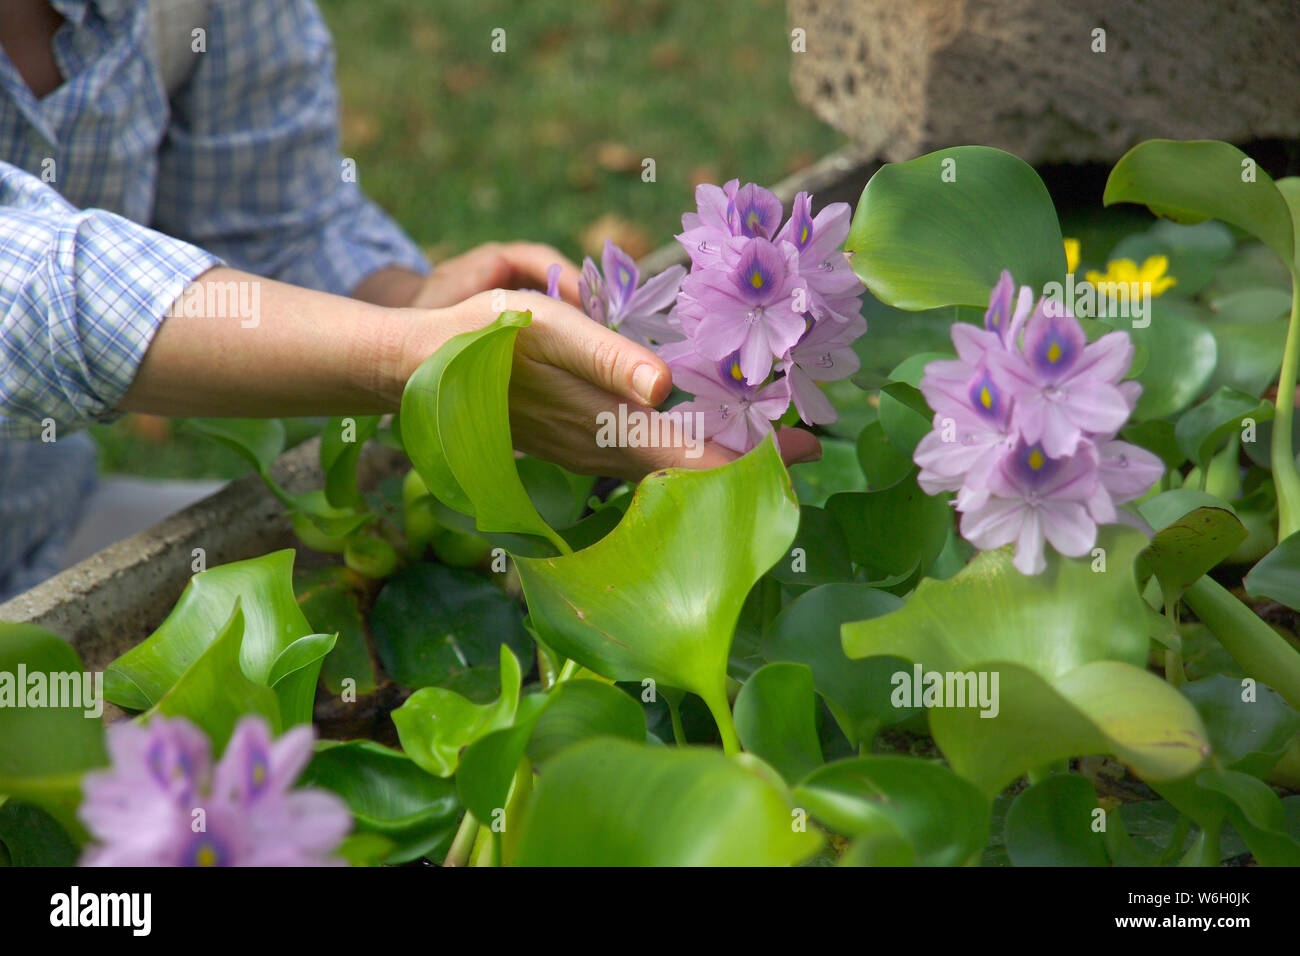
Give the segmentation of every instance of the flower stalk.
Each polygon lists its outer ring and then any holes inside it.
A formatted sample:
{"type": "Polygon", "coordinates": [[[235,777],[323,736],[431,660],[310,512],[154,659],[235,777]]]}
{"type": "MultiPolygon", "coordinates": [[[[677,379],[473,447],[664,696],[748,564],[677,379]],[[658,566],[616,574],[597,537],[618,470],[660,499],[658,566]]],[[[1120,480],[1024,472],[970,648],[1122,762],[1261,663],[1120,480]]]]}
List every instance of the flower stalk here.
{"type": "Polygon", "coordinates": [[[1300,474],[1297,470],[1292,440],[1292,430],[1298,373],[1300,373],[1300,280],[1293,270],[1292,281],[1292,307],[1279,382],[1272,436],[1271,465],[1277,496],[1279,516],[1278,540],[1282,541],[1300,529],[1300,474]]]}

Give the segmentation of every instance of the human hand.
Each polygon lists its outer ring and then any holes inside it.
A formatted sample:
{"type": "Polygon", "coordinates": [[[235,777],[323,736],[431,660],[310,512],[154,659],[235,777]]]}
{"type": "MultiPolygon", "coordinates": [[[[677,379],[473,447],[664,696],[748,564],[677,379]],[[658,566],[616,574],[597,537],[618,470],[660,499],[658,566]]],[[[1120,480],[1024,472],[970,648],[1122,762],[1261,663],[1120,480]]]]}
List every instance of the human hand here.
{"type": "Polygon", "coordinates": [[[499,288],[546,289],[547,269],[556,264],[560,264],[559,291],[563,299],[573,305],[578,305],[579,268],[558,251],[544,244],[523,242],[485,244],[437,264],[433,271],[422,283],[410,305],[417,308],[443,308],[454,305],[479,293],[499,288]]]}
{"type": "MultiPolygon", "coordinates": [[[[533,322],[518,333],[510,389],[511,426],[516,448],[583,474],[600,474],[637,481],[648,472],[667,467],[713,468],[737,457],[735,452],[709,441],[694,452],[682,441],[671,447],[602,447],[597,441],[599,413],[627,406],[627,412],[647,413],[667,397],[671,389],[671,370],[654,352],[589,319],[576,308],[535,292],[511,292],[500,290],[480,292],[444,308],[430,310],[413,323],[403,364],[402,384],[449,336],[486,326],[504,310],[531,311],[533,322]]],[[[781,429],[777,439],[786,463],[815,460],[820,457],[820,444],[812,434],[799,429],[781,429]]]]}

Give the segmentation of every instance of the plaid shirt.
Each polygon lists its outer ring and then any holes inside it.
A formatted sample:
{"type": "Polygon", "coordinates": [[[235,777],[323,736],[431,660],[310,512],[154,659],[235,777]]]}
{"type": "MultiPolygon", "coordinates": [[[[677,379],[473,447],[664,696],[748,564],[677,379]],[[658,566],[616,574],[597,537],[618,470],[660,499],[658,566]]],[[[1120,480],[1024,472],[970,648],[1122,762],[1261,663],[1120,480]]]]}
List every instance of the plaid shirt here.
{"type": "Polygon", "coordinates": [[[424,273],[428,267],[418,249],[380,209],[364,197],[339,155],[332,43],[312,0],[212,0],[206,26],[206,51],[195,55],[194,72],[171,98],[163,87],[151,39],[146,0],[50,0],[66,21],[55,34],[52,53],[66,82],[38,102],[8,57],[0,50],[0,439],[39,438],[46,420],[55,421],[59,440],[52,445],[0,440],[0,595],[18,589],[14,571],[57,534],[86,488],[86,456],[65,433],[88,422],[111,420],[179,286],[219,262],[305,287],[344,295],[380,267],[399,265],[424,273]],[[76,462],[81,474],[65,474],[76,462]]]}

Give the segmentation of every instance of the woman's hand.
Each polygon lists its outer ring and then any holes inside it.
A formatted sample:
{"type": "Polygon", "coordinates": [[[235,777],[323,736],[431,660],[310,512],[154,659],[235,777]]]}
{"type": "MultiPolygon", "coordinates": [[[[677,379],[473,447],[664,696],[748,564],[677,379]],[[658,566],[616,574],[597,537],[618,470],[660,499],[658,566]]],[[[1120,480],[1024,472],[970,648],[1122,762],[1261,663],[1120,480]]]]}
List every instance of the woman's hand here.
{"type": "MultiPolygon", "coordinates": [[[[483,327],[504,310],[531,311],[534,321],[518,333],[510,392],[511,426],[516,448],[583,474],[602,474],[636,480],[651,471],[666,467],[712,468],[737,457],[736,453],[710,442],[692,451],[683,441],[675,447],[636,448],[604,447],[597,443],[599,412],[617,413],[621,404],[630,412],[647,412],[666,398],[671,388],[671,372],[654,352],[594,322],[572,306],[534,292],[510,292],[499,289],[478,293],[449,307],[430,310],[411,323],[402,382],[451,335],[483,327]]],[[[821,455],[817,438],[800,429],[783,429],[777,437],[786,463],[815,460],[821,455]]],[[[541,265],[541,277],[557,255],[546,247],[529,247],[545,251],[533,261],[541,265]]],[[[478,264],[485,269],[501,269],[491,255],[477,250],[462,258],[485,256],[478,264]]]]}
{"type": "Polygon", "coordinates": [[[544,244],[521,242],[489,243],[437,264],[433,272],[426,278],[410,303],[412,307],[433,309],[455,305],[479,293],[499,288],[545,289],[547,270],[553,265],[560,264],[559,291],[564,300],[574,305],[578,304],[579,268],[558,251],[544,244]]]}

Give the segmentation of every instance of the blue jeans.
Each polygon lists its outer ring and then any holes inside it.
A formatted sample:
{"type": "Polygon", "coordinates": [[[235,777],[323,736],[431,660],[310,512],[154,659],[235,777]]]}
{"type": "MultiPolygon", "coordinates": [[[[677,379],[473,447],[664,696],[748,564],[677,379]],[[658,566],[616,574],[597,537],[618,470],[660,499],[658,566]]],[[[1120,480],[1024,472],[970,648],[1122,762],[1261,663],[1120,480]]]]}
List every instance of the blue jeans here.
{"type": "Polygon", "coordinates": [[[50,443],[38,441],[0,441],[0,602],[28,589],[61,570],[61,550],[83,516],[86,501],[96,485],[97,451],[93,440],[85,433],[74,433],[50,443]]]}

